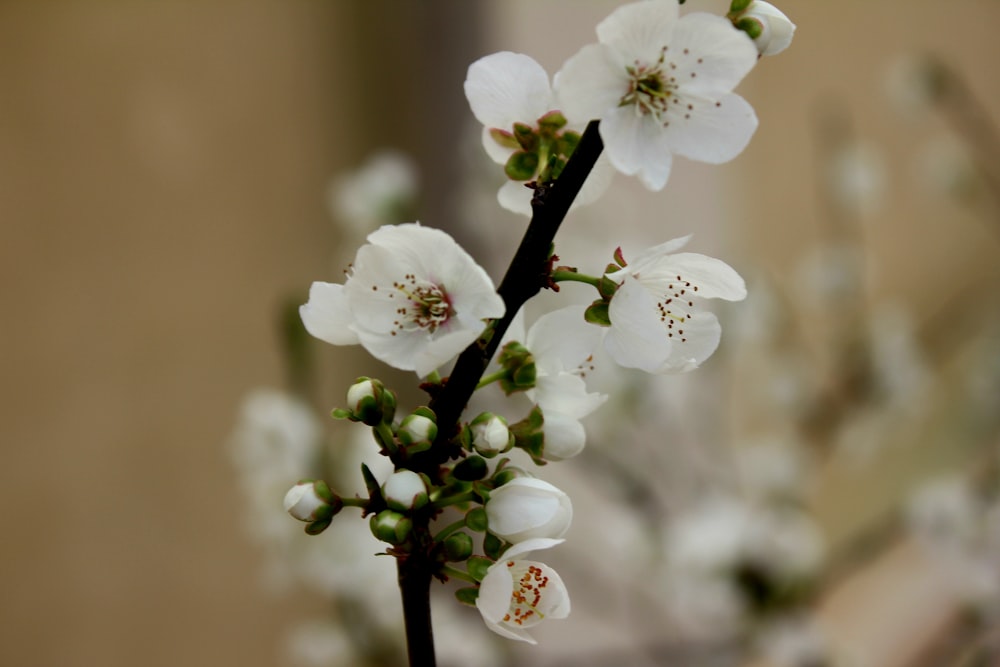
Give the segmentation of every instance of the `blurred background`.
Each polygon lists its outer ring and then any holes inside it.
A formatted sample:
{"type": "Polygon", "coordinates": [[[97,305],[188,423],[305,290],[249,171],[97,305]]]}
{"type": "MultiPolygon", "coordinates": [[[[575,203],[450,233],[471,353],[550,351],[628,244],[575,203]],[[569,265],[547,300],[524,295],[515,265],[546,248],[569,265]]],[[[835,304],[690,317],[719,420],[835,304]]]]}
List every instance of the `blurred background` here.
{"type": "MultiPolygon", "coordinates": [[[[498,278],[526,221],[494,205],[501,176],[484,155],[461,87],[469,63],[498,49],[529,53],[553,74],[618,3],[610,0],[466,0],[217,3],[7,2],[0,2],[0,293],[7,317],[0,333],[1,466],[0,664],[23,667],[332,664],[343,640],[294,628],[330,613],[333,588],[317,593],[273,573],[291,538],[275,553],[255,523],[239,441],[246,397],[259,387],[289,387],[282,321],[289,305],[304,302],[312,280],[336,281],[365,233],[337,207],[337,184],[383,147],[408,154],[420,186],[406,217],[449,230],[498,278]]],[[[997,664],[995,614],[1000,596],[1000,521],[996,469],[1000,415],[1000,143],[1000,80],[994,73],[1000,5],[991,0],[786,0],[779,5],[799,27],[790,50],[761,62],[737,90],[756,108],[761,126],[744,154],[719,168],[679,160],[664,192],[652,193],[620,176],[602,201],[571,215],[557,240],[563,260],[599,271],[617,244],[632,250],[694,232],[693,250],[722,257],[747,277],[752,297],[721,311],[723,346],[701,371],[646,388],[646,417],[660,412],[668,424],[630,430],[638,449],[607,447],[620,406],[607,405],[580,460],[541,471],[565,489],[580,485],[576,522],[557,564],[574,597],[574,615],[539,632],[539,648],[493,647],[490,659],[463,658],[450,664],[744,664],[912,666],[997,664]],[[797,618],[810,620],[761,650],[746,603],[722,638],[687,629],[670,593],[631,597],[655,568],[651,560],[628,561],[651,516],[663,518],[662,559],[669,562],[678,527],[700,511],[700,499],[757,486],[750,469],[778,478],[822,538],[822,565],[807,559],[808,592],[793,600],[797,618]],[[626,561],[629,584],[594,583],[592,573],[626,561]],[[631,460],[610,483],[598,471],[614,457],[631,460]],[[714,642],[710,657],[681,653],[714,642]]],[[[350,379],[376,365],[362,350],[315,346],[313,400],[321,429],[350,379]]],[[[689,0],[686,10],[725,13],[725,2],[689,0]]],[[[439,628],[453,612],[444,599],[434,607],[439,628]]],[[[288,519],[295,540],[310,540],[288,519]]]]}

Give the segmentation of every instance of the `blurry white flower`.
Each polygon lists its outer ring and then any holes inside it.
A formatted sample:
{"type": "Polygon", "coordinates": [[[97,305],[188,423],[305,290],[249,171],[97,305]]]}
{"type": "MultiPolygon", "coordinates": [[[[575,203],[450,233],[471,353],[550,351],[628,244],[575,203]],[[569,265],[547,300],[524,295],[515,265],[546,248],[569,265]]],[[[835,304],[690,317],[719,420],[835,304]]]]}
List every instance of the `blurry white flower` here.
{"type": "Polygon", "coordinates": [[[313,336],[335,345],[360,344],[375,357],[397,368],[415,371],[421,378],[456,356],[482,332],[486,319],[503,316],[504,305],[486,272],[446,233],[414,223],[383,227],[368,236],[369,243],[360,248],[351,271],[343,285],[320,282],[313,282],[309,300],[299,311],[306,328],[313,336]]]}
{"type": "Polygon", "coordinates": [[[940,549],[954,549],[974,538],[978,529],[979,504],[969,483],[964,479],[956,475],[936,479],[922,485],[911,497],[907,509],[907,517],[910,529],[930,546],[940,549]]]}
{"type": "Polygon", "coordinates": [[[767,623],[761,630],[757,639],[760,651],[768,660],[767,664],[772,667],[807,667],[813,665],[834,665],[827,643],[817,627],[806,618],[783,618],[767,623]]]}
{"type": "Polygon", "coordinates": [[[975,197],[982,185],[980,174],[971,154],[963,144],[950,136],[939,136],[929,140],[921,147],[917,163],[920,170],[919,177],[932,191],[961,200],[975,197]]]}
{"type": "Polygon", "coordinates": [[[679,18],[678,0],[649,0],[620,6],[596,27],[599,43],[586,46],[568,60],[554,79],[558,105],[569,117],[601,120],[600,131],[611,165],[627,175],[637,174],[649,190],[662,190],[669,177],[673,154],[713,164],[731,160],[744,149],[758,124],[751,105],[731,91],[753,67],[759,54],[751,39],[724,18],[704,13],[691,13],[679,18]]]}
{"type": "Polygon", "coordinates": [[[535,538],[560,538],[567,532],[572,519],[572,504],[567,494],[551,484],[538,478],[518,477],[491,492],[485,507],[490,532],[514,544],[535,538]]]}
{"type": "Polygon", "coordinates": [[[770,3],[759,0],[752,0],[744,11],[733,17],[735,24],[750,35],[762,56],[776,55],[786,49],[791,43],[796,27],[786,15],[770,3]],[[749,26],[743,22],[750,22],[753,24],[749,26]]]}
{"type": "Polygon", "coordinates": [[[476,604],[488,628],[505,637],[535,644],[535,640],[527,631],[548,618],[557,619],[565,618],[570,613],[570,602],[567,589],[558,574],[550,567],[542,563],[525,559],[532,551],[549,548],[564,541],[560,539],[535,538],[525,541],[513,546],[495,563],[488,570],[482,581],[476,604]]]}
{"type": "Polygon", "coordinates": [[[328,200],[331,211],[336,220],[358,234],[365,234],[382,225],[399,223],[411,213],[417,197],[417,169],[412,159],[400,152],[392,150],[383,150],[374,154],[357,170],[343,174],[332,181],[328,190],[328,200]]]}
{"type": "Polygon", "coordinates": [[[833,156],[828,166],[828,175],[830,192],[838,204],[847,210],[857,214],[870,215],[876,211],[884,198],[887,186],[887,171],[881,153],[871,145],[862,143],[853,143],[842,146],[833,156]]]}
{"type": "Polygon", "coordinates": [[[775,439],[760,440],[740,447],[736,453],[737,465],[741,480],[749,495],[758,499],[768,500],[800,498],[803,492],[806,470],[803,451],[792,442],[774,438],[775,439]]]}
{"type": "Polygon", "coordinates": [[[933,58],[923,54],[903,54],[893,60],[887,69],[885,79],[886,91],[890,101],[900,114],[912,118],[925,112],[937,103],[943,93],[947,74],[941,64],[933,58]]]}
{"type": "MultiPolygon", "coordinates": [[[[481,58],[470,65],[464,87],[466,96],[475,117],[483,124],[482,141],[487,154],[496,162],[507,166],[508,181],[498,191],[498,201],[505,209],[525,215],[532,215],[531,202],[533,190],[525,186],[525,182],[535,180],[547,166],[550,158],[565,160],[572,152],[590,118],[566,118],[558,112],[545,69],[529,56],[510,52],[500,52],[481,58]]],[[[612,173],[604,161],[598,161],[573,204],[585,204],[596,200],[609,185],[612,173]]]]}
{"type": "Polygon", "coordinates": [[[729,266],[720,260],[696,253],[678,252],[691,237],[681,237],[641,252],[628,266],[618,272],[606,275],[621,284],[609,303],[611,326],[605,337],[605,349],[619,365],[658,374],[685,372],[695,369],[714,352],[720,340],[721,328],[714,314],[699,309],[705,299],[714,298],[736,301],[746,298],[746,289],[742,278],[729,266]]]}
{"type": "Polygon", "coordinates": [[[292,667],[352,667],[358,664],[359,657],[344,627],[328,620],[316,620],[300,624],[294,628],[287,638],[285,649],[292,667]]]}

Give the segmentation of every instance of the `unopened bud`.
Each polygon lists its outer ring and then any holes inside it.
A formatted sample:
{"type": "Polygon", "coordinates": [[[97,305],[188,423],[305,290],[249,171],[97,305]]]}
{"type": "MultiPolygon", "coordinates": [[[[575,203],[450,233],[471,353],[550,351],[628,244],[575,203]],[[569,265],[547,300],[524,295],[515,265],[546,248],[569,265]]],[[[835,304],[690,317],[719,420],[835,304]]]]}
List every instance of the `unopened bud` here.
{"type": "Polygon", "coordinates": [[[507,374],[500,381],[500,385],[503,391],[509,395],[514,392],[530,389],[535,386],[537,372],[533,355],[522,343],[512,342],[505,345],[497,359],[507,374]]]}
{"type": "Polygon", "coordinates": [[[429,449],[437,435],[436,415],[430,409],[423,407],[417,409],[402,421],[397,431],[397,437],[409,453],[416,453],[429,449]]]}
{"type": "Polygon", "coordinates": [[[444,550],[447,560],[456,562],[468,559],[472,554],[474,550],[473,540],[469,535],[463,532],[457,532],[447,537],[444,542],[444,550]]]}
{"type": "Polygon", "coordinates": [[[737,28],[746,32],[754,41],[761,56],[774,55],[786,49],[791,43],[796,27],[787,16],[773,5],[762,0],[753,0],[747,4],[743,3],[733,3],[733,8],[740,4],[746,4],[744,9],[731,12],[730,16],[737,28]]]}
{"type": "Polygon", "coordinates": [[[396,402],[395,395],[378,380],[362,377],[357,379],[347,392],[348,410],[334,410],[333,416],[337,418],[347,418],[353,421],[359,421],[370,426],[375,426],[384,422],[391,422],[395,413],[396,402]]]}
{"type": "Polygon", "coordinates": [[[470,422],[469,426],[471,434],[471,444],[475,451],[487,458],[491,458],[501,453],[509,451],[514,446],[514,436],[510,431],[506,421],[503,417],[490,413],[482,413],[470,422]]]}
{"type": "Polygon", "coordinates": [[[384,510],[371,517],[370,528],[374,536],[380,540],[395,545],[399,545],[406,541],[412,529],[412,519],[392,510],[384,510]]]}
{"type": "Polygon", "coordinates": [[[304,480],[298,483],[289,490],[284,497],[284,509],[294,518],[304,522],[313,522],[332,518],[342,507],[342,501],[331,493],[329,488],[324,481],[304,480]]]}
{"type": "Polygon", "coordinates": [[[390,508],[401,512],[406,512],[419,509],[428,503],[428,493],[426,484],[419,474],[410,470],[400,470],[393,473],[384,484],[382,488],[383,497],[390,508]]]}

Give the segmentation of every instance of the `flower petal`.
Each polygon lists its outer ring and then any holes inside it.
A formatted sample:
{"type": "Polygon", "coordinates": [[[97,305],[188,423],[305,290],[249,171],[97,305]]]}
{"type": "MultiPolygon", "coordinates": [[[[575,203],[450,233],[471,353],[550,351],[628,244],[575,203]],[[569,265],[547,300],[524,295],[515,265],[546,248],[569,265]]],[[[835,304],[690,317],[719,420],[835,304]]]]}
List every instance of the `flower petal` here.
{"type": "Polygon", "coordinates": [[[664,187],[669,177],[672,163],[671,148],[667,134],[653,116],[640,113],[634,104],[615,108],[605,114],[600,125],[600,132],[610,161],[615,168],[628,175],[638,174],[644,185],[651,190],[658,191],[664,187]]]}
{"type": "Polygon", "coordinates": [[[466,96],[475,117],[487,128],[497,128],[510,131],[515,122],[532,123],[554,107],[548,73],[533,59],[527,55],[504,51],[485,56],[470,65],[464,86],[466,96]]]}
{"type": "Polygon", "coordinates": [[[703,311],[694,314],[686,319],[682,325],[684,334],[682,340],[675,335],[669,356],[660,367],[652,372],[659,374],[690,372],[699,366],[712,355],[717,348],[721,337],[721,326],[713,313],[703,311]]]}
{"type": "Polygon", "coordinates": [[[670,44],[670,52],[677,60],[674,74],[685,90],[727,93],[733,90],[755,65],[758,59],[757,48],[746,33],[735,28],[730,21],[720,16],[702,12],[694,12],[686,15],[677,22],[670,44]]]}
{"type": "Polygon", "coordinates": [[[508,180],[499,188],[497,196],[498,201],[503,208],[507,210],[521,215],[532,216],[533,212],[531,205],[531,201],[535,191],[526,186],[525,182],[508,180]]]}
{"type": "Polygon", "coordinates": [[[588,324],[583,317],[583,308],[579,306],[568,306],[545,314],[538,318],[527,333],[525,344],[534,356],[537,368],[544,373],[550,374],[577,369],[589,358],[600,343],[601,333],[599,328],[588,324]]]}
{"type": "Polygon", "coordinates": [[[610,302],[609,313],[612,325],[605,338],[605,349],[619,365],[656,373],[670,356],[672,344],[657,316],[657,305],[654,296],[632,276],[627,276],[610,302]]]}
{"type": "Polygon", "coordinates": [[[668,255],[648,265],[637,278],[645,285],[661,284],[660,287],[653,287],[654,291],[660,291],[663,282],[673,281],[679,276],[696,288],[696,295],[701,298],[719,298],[731,301],[743,300],[747,295],[745,283],[742,277],[731,267],[721,260],[697,253],[684,252],[668,255]]]}
{"type": "Polygon", "coordinates": [[[612,48],[602,44],[591,44],[584,47],[566,61],[562,68],[554,77],[554,86],[557,105],[567,117],[583,124],[595,119],[600,119],[607,111],[616,107],[628,90],[628,77],[621,55],[612,48]]]}
{"type": "Polygon", "coordinates": [[[671,37],[678,23],[679,6],[676,0],[649,0],[644,2],[635,2],[621,6],[614,11],[597,26],[597,34],[600,42],[610,46],[627,56],[627,60],[654,61],[660,56],[660,50],[664,45],[672,44],[671,37]]]}
{"type": "Polygon", "coordinates": [[[358,335],[352,328],[354,318],[350,310],[342,285],[322,282],[313,282],[311,288],[308,302],[300,307],[300,316],[307,331],[316,338],[335,345],[350,345],[359,343],[358,335]]]}
{"type": "Polygon", "coordinates": [[[670,124],[663,129],[665,140],[673,152],[693,160],[714,164],[723,163],[733,159],[743,151],[757,128],[758,121],[752,106],[737,94],[725,94],[715,98],[688,94],[686,90],[679,98],[683,107],[692,109],[683,115],[671,109],[670,124]]]}

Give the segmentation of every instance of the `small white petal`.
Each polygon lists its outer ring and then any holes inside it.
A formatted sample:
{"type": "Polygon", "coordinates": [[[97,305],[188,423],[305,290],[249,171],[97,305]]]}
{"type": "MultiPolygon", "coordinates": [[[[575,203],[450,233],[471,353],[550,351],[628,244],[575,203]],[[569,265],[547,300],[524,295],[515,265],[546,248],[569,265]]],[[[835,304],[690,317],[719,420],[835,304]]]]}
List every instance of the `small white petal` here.
{"type": "Polygon", "coordinates": [[[639,272],[634,270],[630,272],[644,284],[654,289],[661,289],[666,292],[665,285],[679,276],[698,288],[690,295],[702,298],[719,298],[731,301],[738,301],[746,298],[747,292],[744,280],[734,269],[721,260],[698,253],[683,252],[668,255],[655,262],[650,262],[639,272]]]}
{"type": "Polygon", "coordinates": [[[531,205],[531,201],[535,191],[526,186],[525,182],[508,180],[502,185],[498,191],[497,198],[502,208],[521,215],[532,216],[533,212],[531,205]]]}
{"type": "Polygon", "coordinates": [[[497,128],[510,131],[515,122],[532,123],[553,108],[552,96],[548,74],[535,60],[526,55],[509,52],[499,52],[481,58],[470,65],[464,86],[467,99],[477,120],[488,128],[497,128]]]}
{"type": "Polygon", "coordinates": [[[758,121],[752,106],[737,94],[724,94],[716,98],[698,97],[684,93],[680,98],[684,107],[689,104],[694,108],[687,115],[671,113],[670,125],[664,129],[665,139],[673,152],[693,160],[714,164],[727,162],[739,155],[746,147],[758,126],[758,121]]]}
{"type": "Polygon", "coordinates": [[[599,344],[601,337],[600,329],[589,324],[584,319],[582,306],[569,306],[545,314],[538,318],[527,333],[525,344],[534,356],[537,368],[544,373],[553,374],[563,371],[574,370],[587,361],[599,344]]]}
{"type": "Polygon", "coordinates": [[[605,338],[605,349],[619,365],[656,373],[670,356],[672,344],[657,316],[656,301],[653,295],[634,278],[627,276],[610,302],[609,313],[612,324],[605,338]]]}
{"type": "Polygon", "coordinates": [[[309,301],[300,307],[300,316],[306,329],[311,335],[334,345],[351,345],[360,342],[356,333],[351,327],[354,323],[354,318],[350,310],[341,285],[322,282],[314,282],[310,289],[309,301]]]}
{"type": "Polygon", "coordinates": [[[584,47],[568,60],[554,78],[554,86],[558,106],[567,117],[584,123],[601,118],[607,111],[616,107],[621,99],[628,91],[628,80],[621,54],[603,44],[591,44],[584,47]]]}
{"type": "Polygon", "coordinates": [[[670,53],[677,57],[677,53],[684,53],[686,57],[678,58],[676,74],[685,91],[700,92],[730,92],[751,70],[758,60],[758,52],[752,41],[746,33],[735,28],[730,21],[720,16],[699,12],[686,14],[677,24],[670,42],[670,53]]]}
{"type": "Polygon", "coordinates": [[[583,426],[577,419],[550,410],[547,414],[543,410],[544,422],[544,454],[545,458],[552,461],[569,459],[579,454],[585,446],[586,440],[586,434],[583,426]]]}
{"type": "Polygon", "coordinates": [[[675,340],[668,357],[659,368],[651,372],[659,374],[690,372],[699,366],[712,355],[717,348],[721,337],[721,327],[715,315],[709,312],[698,312],[687,318],[682,325],[684,333],[684,340],[675,340]]]}
{"type": "Polygon", "coordinates": [[[668,135],[652,115],[640,114],[633,105],[614,108],[605,114],[600,125],[600,131],[610,162],[621,172],[630,175],[638,175],[645,186],[650,190],[657,191],[663,189],[669,177],[672,164],[671,149],[668,135]]]}

